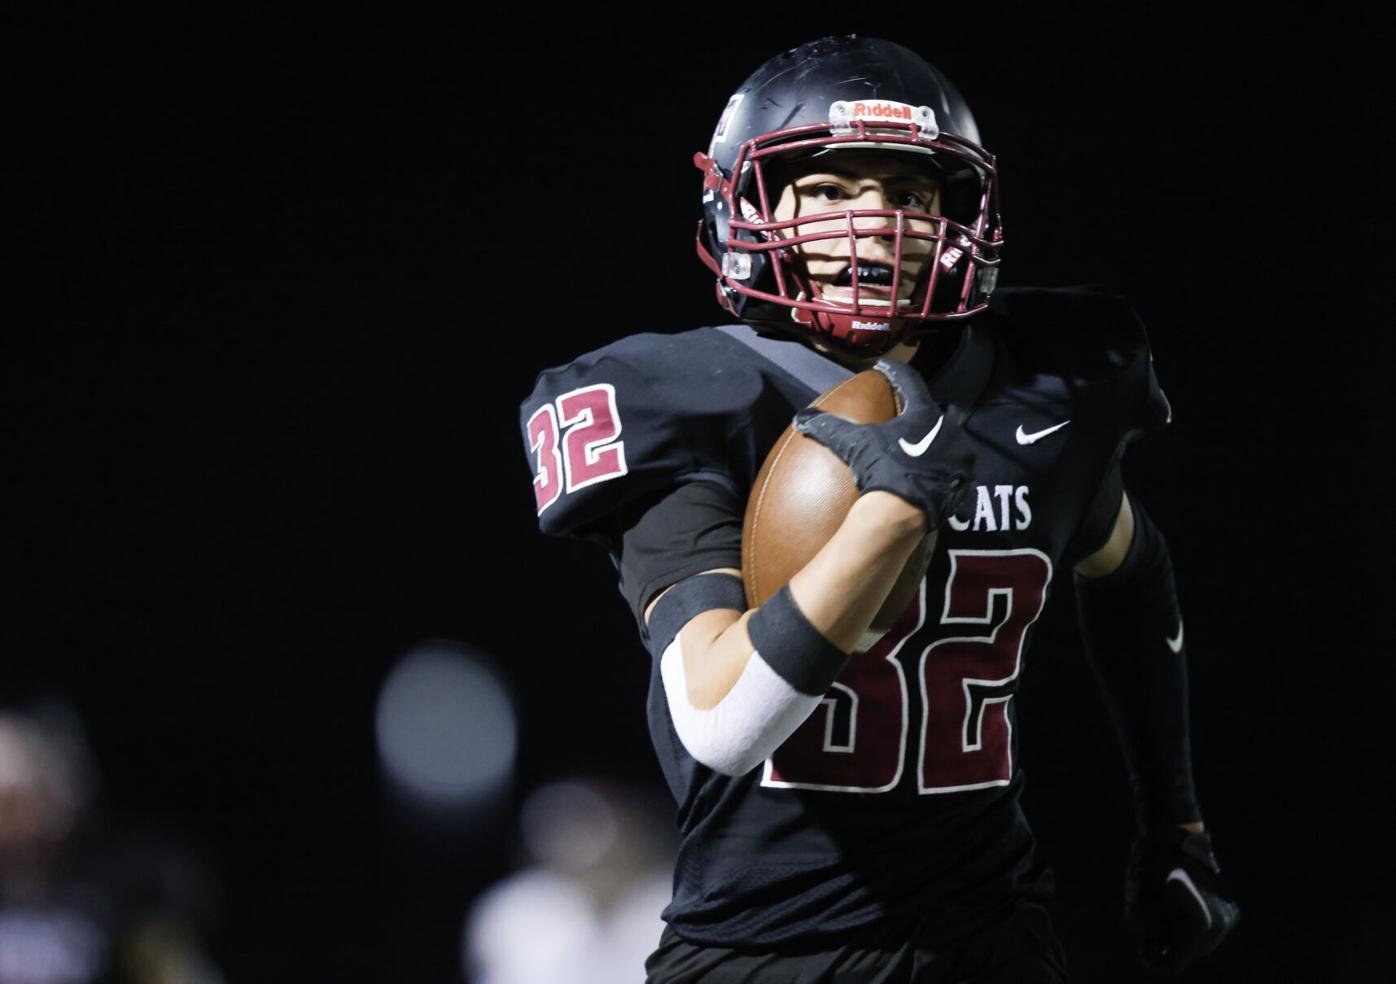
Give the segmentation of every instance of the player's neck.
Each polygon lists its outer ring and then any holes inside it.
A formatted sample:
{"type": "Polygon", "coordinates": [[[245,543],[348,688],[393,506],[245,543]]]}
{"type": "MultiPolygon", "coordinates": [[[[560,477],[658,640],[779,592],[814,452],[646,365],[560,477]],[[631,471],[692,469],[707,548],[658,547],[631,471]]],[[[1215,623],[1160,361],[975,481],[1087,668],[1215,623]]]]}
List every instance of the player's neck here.
{"type": "Polygon", "coordinates": [[[880,356],[859,357],[836,351],[815,340],[813,343],[818,351],[856,373],[872,368],[881,359],[909,363],[917,353],[918,343],[899,343],[886,353],[880,356]]]}
{"type": "Polygon", "coordinates": [[[949,362],[957,350],[963,333],[958,326],[939,326],[924,333],[919,337],[917,346],[911,348],[916,364],[926,378],[930,378],[949,362]]]}

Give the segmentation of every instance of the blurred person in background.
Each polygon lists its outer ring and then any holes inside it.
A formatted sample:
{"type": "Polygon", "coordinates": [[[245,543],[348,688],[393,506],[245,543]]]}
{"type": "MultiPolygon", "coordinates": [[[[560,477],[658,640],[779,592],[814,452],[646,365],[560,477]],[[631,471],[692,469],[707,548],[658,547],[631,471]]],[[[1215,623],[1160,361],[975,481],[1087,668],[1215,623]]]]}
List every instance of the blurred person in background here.
{"type": "Polygon", "coordinates": [[[644,979],[643,963],[663,925],[659,914],[670,898],[673,849],[665,826],[630,792],[596,780],[573,779],[546,784],[527,797],[520,818],[521,839],[527,861],[518,871],[496,883],[477,900],[468,918],[464,944],[466,971],[477,984],[623,984],[644,979]]]}
{"type": "Polygon", "coordinates": [[[117,837],[101,823],[94,808],[97,783],[96,765],[75,716],[61,703],[37,708],[0,708],[0,984],[94,984],[99,981],[138,984],[217,984],[222,981],[200,943],[200,923],[208,923],[212,894],[207,877],[190,859],[162,839],[140,831],[117,837]]]}

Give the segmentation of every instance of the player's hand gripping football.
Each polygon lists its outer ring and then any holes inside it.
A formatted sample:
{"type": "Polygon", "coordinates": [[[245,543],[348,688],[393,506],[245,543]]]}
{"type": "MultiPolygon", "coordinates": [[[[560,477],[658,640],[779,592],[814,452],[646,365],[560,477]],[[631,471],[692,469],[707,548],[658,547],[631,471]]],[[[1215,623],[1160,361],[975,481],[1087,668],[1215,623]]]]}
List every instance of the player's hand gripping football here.
{"type": "Polygon", "coordinates": [[[930,395],[918,371],[909,364],[882,359],[873,367],[887,378],[897,395],[901,410],[893,419],[877,424],[855,424],[839,416],[807,407],[795,415],[793,427],[828,448],[849,466],[860,493],[885,489],[925,512],[929,530],[939,529],[964,496],[973,473],[974,453],[963,433],[948,422],[945,413],[930,395]]]}
{"type": "Polygon", "coordinates": [[[1212,951],[1224,940],[1240,918],[1240,910],[1221,877],[1208,834],[1175,828],[1143,835],[1134,841],[1127,873],[1125,896],[1126,915],[1139,941],[1141,959],[1151,969],[1177,974],[1195,959],[1212,951]]]}

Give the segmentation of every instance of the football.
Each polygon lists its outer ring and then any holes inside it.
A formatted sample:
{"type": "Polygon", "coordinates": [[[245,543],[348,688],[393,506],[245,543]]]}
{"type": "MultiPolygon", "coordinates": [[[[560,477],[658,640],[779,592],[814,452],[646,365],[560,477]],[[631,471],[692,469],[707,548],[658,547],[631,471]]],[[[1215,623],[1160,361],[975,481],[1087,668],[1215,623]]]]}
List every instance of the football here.
{"type": "MultiPolygon", "coordinates": [[[[809,562],[838,529],[859,494],[850,470],[832,451],[788,426],[767,456],[753,486],[745,512],[742,539],[742,568],[747,605],[755,608],[769,599],[809,562]]],[[[810,405],[858,423],[879,423],[893,418],[899,410],[895,392],[885,376],[873,369],[855,375],[821,395],[810,405]]],[[[935,533],[930,531],[915,550],[872,624],[872,632],[886,632],[912,601],[934,551],[935,533]]]]}

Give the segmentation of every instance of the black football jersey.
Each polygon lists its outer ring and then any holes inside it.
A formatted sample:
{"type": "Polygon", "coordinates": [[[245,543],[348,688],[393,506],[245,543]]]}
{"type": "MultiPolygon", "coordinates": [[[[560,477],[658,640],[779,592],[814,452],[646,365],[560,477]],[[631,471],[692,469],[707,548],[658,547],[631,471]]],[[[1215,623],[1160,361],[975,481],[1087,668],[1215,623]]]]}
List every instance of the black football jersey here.
{"type": "MultiPolygon", "coordinates": [[[[1020,786],[1014,702],[1032,626],[1060,577],[1107,535],[1120,499],[1114,493],[1102,527],[1098,494],[1133,436],[1163,427],[1171,413],[1155,378],[1145,332],[1126,301],[1096,288],[1016,289],[996,291],[990,309],[944,336],[955,349],[927,379],[932,396],[959,415],[977,453],[973,487],[939,535],[934,558],[914,601],[879,644],[852,657],[818,708],[759,769],[737,779],[715,773],[690,758],[672,727],[658,669],[661,645],[654,645],[648,712],[652,740],[676,802],[681,841],[673,900],[664,915],[682,937],[699,944],[777,947],[863,931],[911,931],[947,940],[974,928],[1012,899],[1040,891],[1031,835],[1017,803],[1020,786]]],[[[700,570],[740,566],[740,528],[746,498],[764,458],[797,411],[850,372],[796,343],[762,338],[754,348],[747,327],[630,336],[541,375],[521,414],[541,528],[547,533],[588,537],[608,548],[622,574],[622,590],[637,616],[658,590],[700,570]],[[773,346],[793,346],[819,366],[803,380],[769,357],[773,346]]],[[[912,364],[935,358],[924,343],[912,364]]]]}

